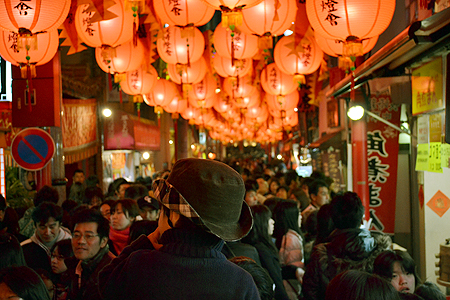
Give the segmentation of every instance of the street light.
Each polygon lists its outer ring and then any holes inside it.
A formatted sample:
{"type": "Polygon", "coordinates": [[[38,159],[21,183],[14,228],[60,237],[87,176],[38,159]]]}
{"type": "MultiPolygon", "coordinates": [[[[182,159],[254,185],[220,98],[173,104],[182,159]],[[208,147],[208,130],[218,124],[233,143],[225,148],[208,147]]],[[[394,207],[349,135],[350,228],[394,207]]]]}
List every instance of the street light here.
{"type": "Polygon", "coordinates": [[[111,109],[107,108],[104,108],[102,112],[104,116],[108,118],[109,117],[113,114],[112,113],[111,109]]]}
{"type": "Polygon", "coordinates": [[[352,120],[354,121],[359,120],[364,116],[364,113],[385,124],[403,133],[407,134],[411,136],[411,133],[407,130],[403,129],[379,116],[369,111],[364,109],[362,106],[358,105],[354,105],[349,108],[347,112],[347,116],[352,120]]]}

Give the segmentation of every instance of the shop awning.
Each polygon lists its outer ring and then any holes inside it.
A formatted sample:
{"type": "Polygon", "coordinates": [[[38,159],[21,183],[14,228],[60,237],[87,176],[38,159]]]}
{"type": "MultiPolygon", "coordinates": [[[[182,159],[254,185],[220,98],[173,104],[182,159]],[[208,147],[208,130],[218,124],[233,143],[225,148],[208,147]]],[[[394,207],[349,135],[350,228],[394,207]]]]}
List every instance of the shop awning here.
{"type": "Polygon", "coordinates": [[[146,119],[140,118],[122,111],[114,111],[112,116],[105,121],[104,126],[104,150],[160,150],[160,132],[158,127],[152,122],[146,119]]]}
{"type": "Polygon", "coordinates": [[[334,132],[323,136],[317,140],[311,143],[310,142],[309,148],[319,148],[319,147],[323,148],[327,148],[331,146],[334,146],[338,145],[342,142],[341,135],[342,130],[339,131],[335,132],[334,132]]]}
{"type": "MultiPolygon", "coordinates": [[[[369,80],[378,77],[387,77],[400,75],[404,75],[404,68],[428,58],[438,55],[445,47],[450,45],[450,7],[422,21],[415,22],[411,25],[359,66],[355,69],[355,88],[357,88],[369,80]]],[[[326,97],[337,97],[350,91],[351,81],[351,76],[347,76],[333,87],[326,93],[326,97]]]]}

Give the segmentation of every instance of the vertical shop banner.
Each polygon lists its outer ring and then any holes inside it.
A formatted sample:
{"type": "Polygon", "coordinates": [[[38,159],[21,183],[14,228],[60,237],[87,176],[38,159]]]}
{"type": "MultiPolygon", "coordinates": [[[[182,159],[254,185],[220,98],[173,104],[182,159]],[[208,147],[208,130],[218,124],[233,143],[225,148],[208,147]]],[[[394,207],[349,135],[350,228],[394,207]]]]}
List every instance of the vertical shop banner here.
{"type": "Polygon", "coordinates": [[[332,150],[323,152],[322,155],[323,167],[323,171],[325,175],[333,179],[333,183],[331,189],[335,192],[340,192],[343,186],[344,181],[343,179],[342,168],[341,155],[339,149],[334,149],[332,150]]]}
{"type": "MultiPolygon", "coordinates": [[[[399,151],[398,131],[389,126],[370,117],[369,118],[367,124],[368,173],[369,177],[368,179],[370,195],[370,206],[369,204],[370,215],[373,221],[371,229],[382,231],[386,233],[394,233],[397,179],[398,149],[399,151]]],[[[400,127],[400,106],[392,103],[390,95],[372,95],[370,99],[371,112],[400,127]]]]}

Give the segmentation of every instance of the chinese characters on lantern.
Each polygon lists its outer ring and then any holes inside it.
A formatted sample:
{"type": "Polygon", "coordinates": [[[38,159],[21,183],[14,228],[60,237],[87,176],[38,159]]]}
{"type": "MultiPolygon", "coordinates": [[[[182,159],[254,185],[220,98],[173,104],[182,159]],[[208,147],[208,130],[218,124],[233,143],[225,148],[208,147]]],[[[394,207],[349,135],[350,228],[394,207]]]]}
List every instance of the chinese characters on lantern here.
{"type": "Polygon", "coordinates": [[[17,43],[18,33],[14,32],[10,32],[8,36],[7,42],[10,43],[11,41],[10,48],[11,49],[12,49],[14,53],[18,53],[19,51],[17,47],[17,43]]]}
{"type": "Polygon", "coordinates": [[[129,76],[130,76],[131,85],[133,89],[138,90],[140,88],[139,79],[138,81],[139,71],[137,70],[134,71],[133,70],[129,76]]]}
{"type": "Polygon", "coordinates": [[[24,0],[22,1],[21,1],[15,6],[13,8],[18,10],[19,11],[19,15],[23,15],[24,16],[28,15],[28,11],[31,10],[33,10],[33,8],[25,3],[23,3],[31,0],[24,0]]]}
{"type": "Polygon", "coordinates": [[[277,89],[278,84],[277,79],[277,70],[275,68],[271,68],[271,69],[269,73],[269,83],[273,89],[277,89]]]}
{"type": "Polygon", "coordinates": [[[327,11],[327,16],[324,20],[329,21],[331,26],[337,25],[337,19],[341,17],[335,14],[337,13],[334,13],[338,10],[334,7],[339,3],[337,1],[329,0],[325,1],[322,1],[321,7],[322,5],[322,11],[327,11]]]}
{"type": "Polygon", "coordinates": [[[171,11],[175,16],[179,16],[182,10],[179,6],[181,5],[179,0],[169,0],[168,2],[170,7],[172,4],[172,8],[171,11]]]}
{"type": "Polygon", "coordinates": [[[241,38],[241,33],[239,32],[234,32],[234,36],[232,36],[232,42],[233,40],[232,46],[233,44],[233,49],[231,50],[235,51],[239,51],[241,38]]]}
{"type": "Polygon", "coordinates": [[[89,12],[86,10],[85,9],[82,13],[87,16],[83,18],[82,21],[83,26],[85,26],[85,31],[89,36],[93,36],[94,35],[94,31],[93,26],[91,22],[91,19],[93,12],[89,12]]]}
{"type": "Polygon", "coordinates": [[[163,44],[165,51],[166,54],[170,56],[172,55],[171,45],[170,40],[171,36],[170,35],[170,30],[165,30],[164,35],[164,44],[163,44]]]}

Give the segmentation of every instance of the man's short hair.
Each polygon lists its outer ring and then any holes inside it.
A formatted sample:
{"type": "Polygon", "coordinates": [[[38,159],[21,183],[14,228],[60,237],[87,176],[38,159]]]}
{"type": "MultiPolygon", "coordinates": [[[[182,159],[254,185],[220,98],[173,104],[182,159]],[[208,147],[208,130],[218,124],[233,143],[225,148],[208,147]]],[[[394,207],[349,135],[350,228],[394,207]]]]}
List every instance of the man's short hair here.
{"type": "Polygon", "coordinates": [[[78,173],[80,173],[84,174],[84,171],[81,169],[77,169],[73,172],[73,176],[74,176],[78,173]]]}
{"type": "Polygon", "coordinates": [[[136,200],[142,197],[144,197],[149,195],[149,190],[142,184],[133,184],[125,190],[125,192],[124,197],[130,199],[136,200]]]}
{"type": "Polygon", "coordinates": [[[120,186],[123,184],[130,184],[126,179],[122,178],[117,178],[119,179],[116,179],[114,183],[115,187],[115,191],[119,192],[120,186]]]}
{"type": "Polygon", "coordinates": [[[61,207],[56,205],[56,204],[49,202],[43,202],[37,207],[33,210],[32,214],[32,218],[35,223],[36,224],[45,223],[43,224],[47,223],[49,218],[53,218],[57,221],[61,223],[63,215],[63,211],[61,207]]]}
{"type": "Polygon", "coordinates": [[[330,204],[331,206],[331,216],[334,224],[336,228],[341,229],[359,228],[362,218],[364,214],[364,207],[359,196],[353,192],[345,192],[334,197],[330,204]]]}
{"type": "Polygon", "coordinates": [[[98,227],[97,228],[97,232],[100,238],[100,240],[105,237],[109,239],[109,232],[110,230],[109,221],[105,218],[102,215],[98,210],[94,209],[84,209],[79,211],[73,216],[72,221],[72,222],[74,229],[76,225],[82,223],[88,223],[90,222],[97,223],[98,227]]]}
{"type": "Polygon", "coordinates": [[[39,206],[42,202],[51,202],[57,204],[59,200],[59,195],[57,190],[49,186],[45,185],[35,194],[33,202],[35,207],[39,206]]]}
{"type": "Polygon", "coordinates": [[[317,195],[321,187],[326,187],[328,189],[329,187],[327,183],[323,180],[315,180],[309,187],[309,194],[312,195],[317,195]]]}
{"type": "Polygon", "coordinates": [[[93,186],[97,186],[100,182],[98,176],[96,175],[90,175],[86,180],[85,182],[87,187],[93,186]]]}
{"type": "Polygon", "coordinates": [[[84,201],[85,204],[90,204],[92,198],[97,197],[103,202],[104,198],[103,192],[102,192],[101,188],[100,188],[96,186],[90,186],[85,189],[84,196],[85,196],[84,201]]]}

